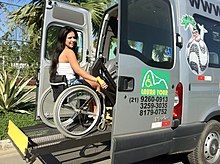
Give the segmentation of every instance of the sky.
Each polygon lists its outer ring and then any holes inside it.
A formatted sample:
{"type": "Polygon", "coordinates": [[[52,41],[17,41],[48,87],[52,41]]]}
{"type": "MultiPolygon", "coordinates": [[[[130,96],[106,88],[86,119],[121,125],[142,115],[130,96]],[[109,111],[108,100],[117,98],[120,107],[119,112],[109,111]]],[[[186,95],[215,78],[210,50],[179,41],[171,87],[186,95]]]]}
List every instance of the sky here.
{"type": "MultiPolygon", "coordinates": [[[[0,36],[1,38],[3,34],[4,36],[4,33],[8,30],[7,23],[8,19],[7,18],[7,14],[6,14],[8,11],[11,12],[18,9],[20,7],[31,2],[31,0],[0,0],[0,36]]],[[[19,32],[16,32],[14,35],[15,39],[19,38],[20,37],[16,35],[19,35],[19,32]]]]}

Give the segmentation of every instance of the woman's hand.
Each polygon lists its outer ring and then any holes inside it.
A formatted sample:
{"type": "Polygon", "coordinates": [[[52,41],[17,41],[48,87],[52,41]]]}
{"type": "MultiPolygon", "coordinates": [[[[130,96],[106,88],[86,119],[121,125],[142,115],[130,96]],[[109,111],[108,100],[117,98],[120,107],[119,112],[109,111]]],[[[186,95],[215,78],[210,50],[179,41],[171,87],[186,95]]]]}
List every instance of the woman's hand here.
{"type": "Polygon", "coordinates": [[[106,81],[102,80],[99,76],[97,77],[96,78],[97,81],[103,89],[105,89],[109,86],[104,82],[106,81]]]}

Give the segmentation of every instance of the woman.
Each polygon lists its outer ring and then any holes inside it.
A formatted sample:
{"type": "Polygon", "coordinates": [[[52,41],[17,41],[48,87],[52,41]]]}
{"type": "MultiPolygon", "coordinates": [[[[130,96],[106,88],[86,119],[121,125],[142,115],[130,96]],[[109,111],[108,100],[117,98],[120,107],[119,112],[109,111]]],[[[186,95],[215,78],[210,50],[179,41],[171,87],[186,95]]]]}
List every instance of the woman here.
{"type": "Polygon", "coordinates": [[[108,87],[104,80],[100,79],[99,77],[95,77],[91,75],[87,72],[82,69],[79,64],[77,60],[77,42],[78,36],[77,32],[74,28],[68,27],[63,27],[60,31],[58,38],[57,46],[55,50],[55,55],[53,60],[52,61],[50,76],[52,77],[56,75],[56,74],[61,75],[66,75],[67,80],[69,85],[79,84],[83,82],[76,78],[76,74],[80,76],[88,83],[94,88],[98,91],[100,91],[100,87],[104,89],[108,87]]]}

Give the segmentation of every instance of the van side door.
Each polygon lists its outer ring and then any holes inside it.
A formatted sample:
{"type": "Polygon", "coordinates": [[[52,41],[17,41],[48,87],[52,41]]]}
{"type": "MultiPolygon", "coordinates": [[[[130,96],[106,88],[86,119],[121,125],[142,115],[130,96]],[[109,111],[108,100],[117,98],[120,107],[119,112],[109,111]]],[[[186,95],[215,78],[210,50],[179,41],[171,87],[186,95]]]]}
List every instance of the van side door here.
{"type": "Polygon", "coordinates": [[[173,110],[175,93],[175,89],[178,83],[178,65],[176,57],[175,32],[175,27],[174,12],[170,0],[155,0],[121,1],[119,2],[119,16],[118,39],[119,37],[118,52],[119,57],[118,66],[118,85],[116,99],[116,104],[114,108],[113,119],[111,153],[112,163],[132,163],[156,156],[162,154],[168,153],[171,147],[173,130],[172,128],[173,122],[173,110]]]}
{"type": "MultiPolygon", "coordinates": [[[[49,71],[52,57],[56,43],[57,37],[60,29],[64,26],[69,26],[74,27],[77,31],[79,37],[77,43],[78,47],[79,63],[82,68],[87,69],[88,64],[87,59],[88,56],[91,51],[91,33],[92,29],[91,18],[90,14],[87,10],[65,3],[61,3],[56,1],[46,0],[45,3],[44,17],[44,21],[42,33],[41,53],[40,56],[40,67],[38,75],[39,84],[38,91],[38,95],[37,99],[39,103],[41,97],[43,92],[49,87],[49,71]]],[[[51,100],[47,99],[48,102],[45,104],[49,104],[45,108],[52,112],[53,106],[54,104],[51,96],[51,100]]],[[[39,112],[37,112],[37,116],[39,116],[39,112]]]]}

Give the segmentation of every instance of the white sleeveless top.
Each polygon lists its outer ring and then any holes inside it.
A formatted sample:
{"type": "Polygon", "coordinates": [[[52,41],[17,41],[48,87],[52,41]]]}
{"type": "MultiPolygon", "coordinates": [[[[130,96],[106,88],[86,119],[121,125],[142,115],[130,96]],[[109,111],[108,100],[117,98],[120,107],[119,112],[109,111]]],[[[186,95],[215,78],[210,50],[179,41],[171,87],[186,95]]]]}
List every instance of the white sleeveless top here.
{"type": "Polygon", "coordinates": [[[66,75],[67,80],[73,79],[77,78],[75,76],[75,72],[73,70],[70,64],[71,63],[58,63],[57,67],[57,71],[58,75],[66,75]]]}

